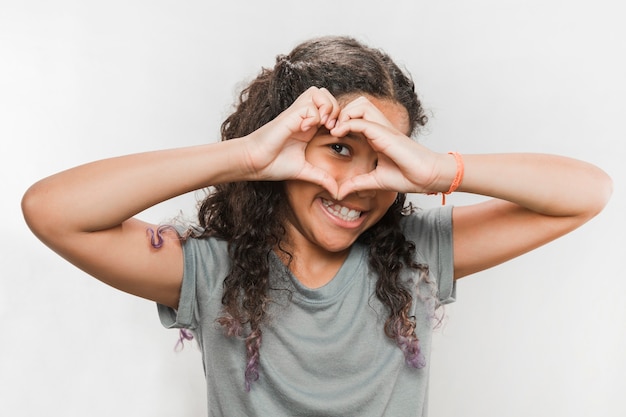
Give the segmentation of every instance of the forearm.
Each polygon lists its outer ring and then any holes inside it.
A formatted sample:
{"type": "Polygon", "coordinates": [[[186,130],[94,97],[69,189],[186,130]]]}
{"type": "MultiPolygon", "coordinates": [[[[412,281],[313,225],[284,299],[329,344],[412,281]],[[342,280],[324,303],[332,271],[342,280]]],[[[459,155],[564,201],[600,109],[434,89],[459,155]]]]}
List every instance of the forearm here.
{"type": "MultiPolygon", "coordinates": [[[[464,167],[464,177],[457,191],[484,195],[512,202],[535,212],[552,216],[576,216],[591,217],[599,212],[605,205],[612,191],[612,182],[605,172],[591,164],[577,160],[560,156],[539,154],[488,154],[484,155],[463,155],[464,167]]],[[[441,174],[437,183],[438,191],[445,191],[453,179],[456,172],[456,164],[452,155],[447,155],[442,165],[441,174]]]]}
{"type": "Polygon", "coordinates": [[[71,232],[89,232],[111,228],[140,212],[156,204],[181,194],[208,186],[243,179],[239,142],[235,140],[206,145],[137,154],[97,161],[55,174],[36,183],[26,193],[23,200],[23,209],[26,220],[37,234],[56,231],[71,232]]]}

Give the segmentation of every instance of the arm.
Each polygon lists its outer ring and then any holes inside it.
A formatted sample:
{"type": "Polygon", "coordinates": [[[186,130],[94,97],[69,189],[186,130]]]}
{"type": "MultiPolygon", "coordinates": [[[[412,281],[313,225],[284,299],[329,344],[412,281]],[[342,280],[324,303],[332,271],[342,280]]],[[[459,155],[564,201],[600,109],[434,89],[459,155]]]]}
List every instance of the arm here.
{"type": "MultiPolygon", "coordinates": [[[[488,268],[518,256],[547,243],[577,228],[600,212],[608,201],[612,190],[612,181],[602,170],[588,163],[560,156],[536,154],[507,154],[503,155],[465,155],[465,176],[458,190],[493,197],[490,201],[469,206],[453,208],[453,220],[455,277],[459,278],[488,268]]],[[[453,178],[456,166],[451,156],[446,154],[447,164],[442,163],[442,172],[447,170],[447,178],[453,178]]]]}
{"type": "Polygon", "coordinates": [[[235,141],[201,146],[131,155],[94,162],[53,175],[34,184],[25,194],[22,203],[24,216],[30,228],[43,242],[69,261],[93,276],[118,289],[172,306],[177,306],[182,273],[182,257],[181,248],[173,232],[167,233],[164,246],[156,251],[150,244],[147,229],[154,226],[131,217],[153,205],[177,195],[236,177],[235,164],[230,165],[239,144],[235,141]]]}
{"type": "MultiPolygon", "coordinates": [[[[612,189],[612,181],[602,170],[588,163],[559,156],[534,154],[464,155],[465,175],[457,190],[492,197],[488,202],[453,209],[454,259],[455,277],[459,278],[491,267],[513,258],[549,242],[573,230],[600,212],[609,199],[612,189]]],[[[339,197],[358,190],[373,189],[395,190],[399,192],[430,193],[447,191],[456,175],[457,168],[454,156],[436,153],[413,141],[397,129],[366,99],[360,98],[347,105],[340,114],[337,127],[330,132],[341,137],[351,131],[363,134],[379,155],[379,164],[373,172],[352,178],[340,185],[339,197]]]]}
{"type": "Polygon", "coordinates": [[[325,90],[309,89],[292,106],[273,121],[246,137],[213,144],[131,155],[94,162],[53,175],[34,184],[24,195],[22,205],[24,216],[30,228],[43,242],[69,261],[100,280],[123,291],[156,301],[173,308],[177,308],[183,271],[183,263],[181,247],[173,231],[166,234],[165,244],[158,250],[151,246],[147,229],[154,226],[132,218],[138,213],[169,198],[212,185],[228,182],[247,180],[280,180],[288,178],[308,180],[336,190],[336,185],[325,172],[306,164],[304,160],[304,148],[322,122],[331,128],[339,110],[334,98],[325,90]]]}

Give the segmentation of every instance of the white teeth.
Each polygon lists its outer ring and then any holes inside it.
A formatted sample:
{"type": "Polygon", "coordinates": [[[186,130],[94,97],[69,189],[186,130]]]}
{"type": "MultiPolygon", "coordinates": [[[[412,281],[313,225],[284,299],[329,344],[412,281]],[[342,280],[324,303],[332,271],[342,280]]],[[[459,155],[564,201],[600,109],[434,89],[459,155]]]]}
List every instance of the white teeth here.
{"type": "Polygon", "coordinates": [[[346,221],[354,221],[360,217],[362,211],[359,211],[342,206],[338,204],[332,204],[329,200],[322,199],[323,205],[326,207],[327,211],[335,216],[340,218],[346,221]]]}

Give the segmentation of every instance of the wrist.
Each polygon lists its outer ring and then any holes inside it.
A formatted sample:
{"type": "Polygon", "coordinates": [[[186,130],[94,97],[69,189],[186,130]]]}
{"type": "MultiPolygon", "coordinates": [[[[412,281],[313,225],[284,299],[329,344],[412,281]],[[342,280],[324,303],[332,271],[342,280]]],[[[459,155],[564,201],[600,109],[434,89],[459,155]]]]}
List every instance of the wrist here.
{"type": "Polygon", "coordinates": [[[445,204],[445,196],[450,194],[458,189],[463,179],[464,173],[464,164],[462,156],[456,152],[449,152],[446,154],[439,154],[439,160],[437,164],[439,171],[435,181],[431,182],[430,192],[427,193],[431,195],[442,193],[442,204],[445,204]]]}
{"type": "Polygon", "coordinates": [[[227,140],[231,144],[230,161],[239,178],[235,181],[253,181],[264,180],[260,174],[261,168],[259,165],[262,163],[257,159],[262,150],[258,148],[259,142],[254,132],[250,134],[239,138],[227,140]]]}

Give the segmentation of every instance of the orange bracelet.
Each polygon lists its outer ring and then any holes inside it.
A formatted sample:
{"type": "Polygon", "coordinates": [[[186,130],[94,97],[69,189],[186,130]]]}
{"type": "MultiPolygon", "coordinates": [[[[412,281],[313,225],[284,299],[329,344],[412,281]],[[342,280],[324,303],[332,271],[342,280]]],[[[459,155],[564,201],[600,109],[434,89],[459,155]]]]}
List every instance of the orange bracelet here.
{"type": "Polygon", "coordinates": [[[447,152],[454,156],[456,163],[457,169],[456,174],[447,192],[442,192],[442,205],[445,205],[445,200],[446,196],[454,192],[459,186],[463,179],[464,173],[464,163],[461,154],[454,152],[447,152]]]}

